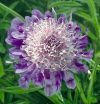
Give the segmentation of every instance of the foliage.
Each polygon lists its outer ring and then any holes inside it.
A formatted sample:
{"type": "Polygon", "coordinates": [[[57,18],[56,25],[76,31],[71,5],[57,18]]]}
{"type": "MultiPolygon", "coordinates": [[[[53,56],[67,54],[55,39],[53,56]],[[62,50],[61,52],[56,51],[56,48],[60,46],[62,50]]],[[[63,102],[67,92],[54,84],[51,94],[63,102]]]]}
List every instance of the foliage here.
{"type": "Polygon", "coordinates": [[[0,104],[51,104],[94,104],[100,104],[100,79],[99,81],[100,75],[100,25],[100,5],[99,0],[0,0],[0,104]],[[36,8],[40,10],[44,13],[47,10],[51,10],[53,6],[58,15],[62,13],[64,13],[69,18],[71,12],[73,15],[73,21],[77,21],[78,23],[82,28],[82,32],[85,33],[86,30],[89,38],[90,42],[89,48],[94,50],[94,55],[93,60],[91,60],[88,64],[91,73],[85,75],[81,74],[78,78],[76,74],[75,77],[77,83],[77,86],[75,90],[70,90],[66,88],[64,82],[62,88],[61,93],[58,93],[53,96],[49,97],[45,96],[43,92],[42,93],[42,89],[36,86],[31,86],[31,84],[29,89],[22,89],[18,87],[18,77],[14,72],[13,65],[11,64],[7,64],[6,61],[10,61],[8,54],[8,50],[9,46],[5,43],[5,39],[7,34],[7,31],[10,26],[11,21],[14,17],[18,17],[23,20],[25,15],[30,15],[31,11],[31,10],[36,8]]]}

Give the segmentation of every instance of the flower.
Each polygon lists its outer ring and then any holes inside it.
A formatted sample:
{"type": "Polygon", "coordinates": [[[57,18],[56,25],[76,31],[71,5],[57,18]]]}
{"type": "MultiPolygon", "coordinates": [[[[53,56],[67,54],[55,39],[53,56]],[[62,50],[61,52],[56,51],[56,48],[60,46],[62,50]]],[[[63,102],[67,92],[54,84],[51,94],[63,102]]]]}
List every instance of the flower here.
{"type": "Polygon", "coordinates": [[[82,60],[88,60],[92,58],[92,51],[87,51],[85,50],[88,44],[88,40],[86,35],[82,35],[80,27],[74,22],[66,20],[66,18],[64,15],[60,15],[59,19],[54,18],[52,13],[49,11],[45,12],[45,16],[38,10],[34,10],[32,11],[32,15],[31,17],[27,16],[25,17],[25,21],[22,21],[18,18],[13,19],[11,25],[11,26],[8,32],[8,37],[6,38],[6,42],[13,47],[9,49],[9,54],[10,56],[14,61],[15,72],[21,75],[20,76],[19,83],[21,87],[25,88],[29,87],[29,82],[31,81],[36,85],[38,85],[44,88],[45,93],[49,96],[53,94],[61,89],[61,84],[62,80],[64,80],[66,84],[67,88],[74,89],[76,85],[75,82],[73,73],[86,72],[88,71],[88,67],[84,64],[83,65],[82,60]]]}

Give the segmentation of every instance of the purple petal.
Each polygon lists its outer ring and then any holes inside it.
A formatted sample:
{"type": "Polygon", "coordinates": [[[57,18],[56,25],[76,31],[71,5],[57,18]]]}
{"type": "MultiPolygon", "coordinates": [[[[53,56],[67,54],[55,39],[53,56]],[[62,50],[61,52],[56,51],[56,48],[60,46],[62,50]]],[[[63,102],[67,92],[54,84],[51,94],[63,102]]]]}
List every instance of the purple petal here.
{"type": "Polygon", "coordinates": [[[43,86],[44,78],[43,74],[39,71],[37,71],[32,78],[33,83],[37,84],[35,85],[43,86]]]}
{"type": "Polygon", "coordinates": [[[22,73],[26,71],[27,69],[27,64],[25,63],[20,63],[22,64],[17,64],[15,65],[16,73],[22,73]]]}
{"type": "Polygon", "coordinates": [[[24,52],[23,52],[19,49],[15,47],[9,49],[10,54],[17,56],[24,56],[24,52]]]}
{"type": "Polygon", "coordinates": [[[67,87],[71,89],[74,89],[76,85],[75,83],[73,74],[69,71],[65,71],[67,72],[64,72],[65,76],[64,81],[65,79],[66,85],[67,87]]]}
{"type": "Polygon", "coordinates": [[[65,79],[64,78],[64,71],[60,71],[61,76],[61,80],[65,79]]]}
{"type": "Polygon", "coordinates": [[[38,74],[38,80],[36,81],[41,82],[42,82],[44,77],[42,73],[40,71],[38,74]]]}
{"type": "Polygon", "coordinates": [[[88,60],[92,59],[93,55],[93,50],[86,52],[82,52],[78,53],[82,56],[79,56],[83,59],[88,60]]]}
{"type": "Polygon", "coordinates": [[[19,79],[19,85],[23,88],[28,88],[29,87],[29,83],[27,79],[28,78],[22,77],[19,79]]]}
{"type": "Polygon", "coordinates": [[[53,94],[53,90],[52,81],[50,80],[45,80],[44,91],[47,96],[51,96],[53,94]]]}
{"type": "Polygon", "coordinates": [[[50,79],[50,73],[49,69],[45,69],[44,72],[45,79],[50,79]]]}
{"type": "Polygon", "coordinates": [[[68,24],[67,29],[68,27],[68,30],[72,29],[74,24],[74,23],[70,21],[68,24]]]}
{"type": "Polygon", "coordinates": [[[55,80],[53,82],[53,92],[56,92],[60,90],[61,88],[61,80],[55,78],[55,80]]]}
{"type": "Polygon", "coordinates": [[[50,79],[52,82],[52,87],[53,93],[58,92],[61,88],[61,84],[62,78],[61,80],[62,77],[60,71],[59,72],[57,71],[52,73],[51,74],[51,79],[50,79]]]}
{"type": "Polygon", "coordinates": [[[11,36],[16,39],[25,39],[25,37],[26,35],[22,33],[17,32],[19,31],[15,31],[11,33],[11,36]]]}
{"type": "Polygon", "coordinates": [[[62,80],[64,76],[64,75],[63,71],[58,71],[54,72],[54,75],[56,79],[62,80]]]}
{"type": "Polygon", "coordinates": [[[65,15],[61,15],[58,20],[58,24],[65,23],[66,18],[65,15]]]}
{"type": "MultiPolygon", "coordinates": [[[[36,65],[32,63],[27,61],[28,60],[23,59],[20,59],[19,63],[15,65],[16,73],[17,73],[30,72],[35,70],[36,65]]],[[[30,77],[30,76],[29,75],[29,77],[30,77]]]]}
{"type": "Polygon", "coordinates": [[[36,23],[39,21],[38,17],[34,15],[32,15],[32,21],[36,23]]]}
{"type": "Polygon", "coordinates": [[[16,65],[15,64],[15,69],[21,69],[25,68],[29,65],[31,64],[26,60],[22,58],[20,58],[20,59],[16,65]]]}
{"type": "Polygon", "coordinates": [[[37,19],[41,19],[42,18],[43,20],[43,14],[38,10],[36,9],[32,11],[32,15],[36,15],[35,16],[39,18],[37,19]]]}
{"type": "Polygon", "coordinates": [[[79,48],[86,48],[86,47],[88,44],[88,39],[86,35],[80,37],[78,45],[79,45],[79,48]]]}
{"type": "Polygon", "coordinates": [[[28,26],[29,26],[32,21],[32,18],[28,16],[25,16],[25,25],[28,26]]]}
{"type": "Polygon", "coordinates": [[[15,18],[14,20],[13,18],[11,25],[11,29],[17,30],[22,33],[23,31],[23,24],[24,26],[23,20],[22,22],[19,18],[15,18]]]}
{"type": "Polygon", "coordinates": [[[21,39],[16,39],[12,37],[8,36],[5,41],[6,41],[7,44],[14,46],[19,47],[23,44],[23,40],[21,39]]]}
{"type": "Polygon", "coordinates": [[[67,82],[67,87],[71,89],[75,89],[76,85],[75,81],[72,77],[72,79],[70,78],[67,82]]]}
{"type": "Polygon", "coordinates": [[[19,56],[13,55],[9,53],[9,57],[13,60],[19,60],[19,56]]]}
{"type": "Polygon", "coordinates": [[[75,32],[77,33],[81,32],[81,28],[78,26],[76,27],[75,28],[75,32]]]}
{"type": "Polygon", "coordinates": [[[48,18],[52,18],[53,17],[51,12],[50,11],[46,11],[48,12],[45,12],[45,17],[48,18]]]}
{"type": "Polygon", "coordinates": [[[74,61],[74,69],[75,67],[77,71],[80,72],[87,72],[88,71],[88,67],[79,61],[75,60],[77,61],[74,61]]]}

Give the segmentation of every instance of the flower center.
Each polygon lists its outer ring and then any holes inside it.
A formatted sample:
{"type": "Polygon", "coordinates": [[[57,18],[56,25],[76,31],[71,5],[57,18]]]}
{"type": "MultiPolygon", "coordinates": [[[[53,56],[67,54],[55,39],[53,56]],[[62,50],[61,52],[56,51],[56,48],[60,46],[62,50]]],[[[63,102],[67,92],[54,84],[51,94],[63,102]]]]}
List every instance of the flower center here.
{"type": "Polygon", "coordinates": [[[23,43],[26,44],[22,46],[22,51],[23,49],[26,53],[28,57],[28,60],[31,60],[32,62],[37,64],[40,69],[51,69],[56,70],[60,69],[62,70],[66,70],[67,65],[70,63],[71,59],[72,56],[73,58],[73,52],[74,48],[71,44],[71,38],[69,36],[69,32],[68,32],[65,24],[64,23],[60,24],[57,24],[56,20],[49,18],[50,19],[41,20],[38,22],[27,27],[26,30],[27,32],[27,36],[23,43]]]}

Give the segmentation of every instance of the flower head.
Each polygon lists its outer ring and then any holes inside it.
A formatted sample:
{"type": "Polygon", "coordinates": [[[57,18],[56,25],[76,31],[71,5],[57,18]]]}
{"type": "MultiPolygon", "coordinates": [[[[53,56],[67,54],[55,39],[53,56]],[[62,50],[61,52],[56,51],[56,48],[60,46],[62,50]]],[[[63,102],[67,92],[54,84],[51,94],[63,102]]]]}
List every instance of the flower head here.
{"type": "Polygon", "coordinates": [[[10,57],[14,60],[15,66],[15,72],[19,74],[20,74],[19,85],[25,88],[29,86],[29,82],[31,81],[35,84],[43,87],[45,92],[47,95],[51,95],[55,92],[60,90],[62,80],[64,80],[68,88],[74,89],[76,84],[74,78],[73,73],[83,72],[87,72],[88,71],[88,67],[81,62],[81,60],[87,60],[91,59],[92,55],[92,51],[85,51],[85,47],[86,48],[88,44],[88,40],[86,35],[82,35],[80,27],[75,23],[71,21],[67,21],[65,16],[61,15],[58,19],[54,18],[51,12],[47,11],[44,16],[40,11],[36,10],[32,10],[32,16],[30,17],[26,16],[24,22],[19,19],[20,18],[16,18],[12,20],[11,27],[8,32],[8,36],[6,40],[6,42],[12,46],[12,48],[10,48],[9,53],[10,57]]]}

